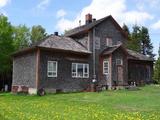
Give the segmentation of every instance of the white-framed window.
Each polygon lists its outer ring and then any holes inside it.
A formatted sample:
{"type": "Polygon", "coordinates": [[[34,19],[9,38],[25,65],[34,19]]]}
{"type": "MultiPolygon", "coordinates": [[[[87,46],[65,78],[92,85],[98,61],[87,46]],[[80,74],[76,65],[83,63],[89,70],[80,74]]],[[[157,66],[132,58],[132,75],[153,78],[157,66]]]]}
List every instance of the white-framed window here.
{"type": "Polygon", "coordinates": [[[108,60],[104,60],[103,63],[103,74],[108,75],[109,73],[109,61],[108,60]]]}
{"type": "Polygon", "coordinates": [[[48,61],[47,75],[49,77],[57,77],[57,61],[48,61]]]}
{"type": "Polygon", "coordinates": [[[77,63],[72,63],[72,77],[75,78],[88,78],[89,76],[89,64],[77,63]]]}
{"type": "Polygon", "coordinates": [[[122,59],[116,59],[116,65],[123,65],[123,63],[122,59]]]}
{"type": "Polygon", "coordinates": [[[108,37],[106,39],[106,46],[112,46],[112,38],[108,37]]]}

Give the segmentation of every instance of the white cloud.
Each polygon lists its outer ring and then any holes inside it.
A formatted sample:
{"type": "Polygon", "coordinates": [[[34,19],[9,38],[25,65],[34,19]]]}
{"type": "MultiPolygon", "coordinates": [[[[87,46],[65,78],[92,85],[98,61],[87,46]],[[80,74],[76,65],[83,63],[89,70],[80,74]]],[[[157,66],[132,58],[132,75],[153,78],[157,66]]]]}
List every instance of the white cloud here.
{"type": "Polygon", "coordinates": [[[1,8],[7,5],[10,1],[11,0],[0,0],[0,8],[1,8]]]}
{"type": "Polygon", "coordinates": [[[51,0],[41,0],[41,1],[37,6],[38,9],[42,9],[43,10],[49,5],[50,1],[51,0]]]}
{"type": "Polygon", "coordinates": [[[65,10],[61,9],[57,11],[57,16],[56,14],[57,18],[59,18],[63,17],[67,14],[65,10]]]}
{"type": "Polygon", "coordinates": [[[120,24],[124,23],[129,24],[135,24],[135,21],[138,24],[142,24],[147,20],[149,20],[153,18],[150,14],[144,11],[134,10],[127,10],[126,0],[92,0],[91,4],[90,5],[83,8],[79,13],[74,20],[71,20],[63,18],[59,21],[58,22],[56,28],[61,32],[62,32],[67,29],[72,28],[76,26],[78,26],[79,22],[77,21],[81,20],[84,25],[85,14],[90,13],[93,15],[93,18],[99,19],[106,16],[111,14],[120,24]]]}
{"type": "Polygon", "coordinates": [[[125,23],[132,24],[138,23],[139,24],[144,24],[145,21],[151,19],[149,20],[153,19],[153,16],[152,16],[146,12],[142,12],[141,10],[141,12],[137,11],[131,11],[124,13],[123,17],[125,17],[121,20],[124,20],[125,23]]]}
{"type": "Polygon", "coordinates": [[[156,30],[160,29],[160,20],[155,23],[151,25],[151,29],[152,28],[156,30]]]}

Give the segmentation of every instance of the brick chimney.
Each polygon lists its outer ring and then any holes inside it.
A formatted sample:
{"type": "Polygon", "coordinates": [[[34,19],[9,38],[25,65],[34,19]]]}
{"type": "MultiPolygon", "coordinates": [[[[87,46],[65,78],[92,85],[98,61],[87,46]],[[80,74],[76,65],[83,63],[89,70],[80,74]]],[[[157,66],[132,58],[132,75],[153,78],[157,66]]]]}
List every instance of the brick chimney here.
{"type": "Polygon", "coordinates": [[[89,13],[85,15],[85,23],[88,24],[92,22],[92,14],[89,13]]]}

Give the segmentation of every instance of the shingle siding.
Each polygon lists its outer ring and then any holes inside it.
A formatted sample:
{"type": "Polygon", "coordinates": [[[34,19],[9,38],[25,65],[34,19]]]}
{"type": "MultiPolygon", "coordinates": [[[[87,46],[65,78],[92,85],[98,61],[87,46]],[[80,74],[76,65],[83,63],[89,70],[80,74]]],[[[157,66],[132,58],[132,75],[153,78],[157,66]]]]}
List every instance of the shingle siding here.
{"type": "Polygon", "coordinates": [[[20,56],[14,57],[13,64],[13,79],[12,86],[23,85],[21,86],[26,86],[30,88],[35,88],[36,86],[36,79],[35,81],[36,75],[36,54],[35,52],[31,52],[31,53],[24,54],[20,56]]]}
{"type": "MultiPolygon", "coordinates": [[[[110,20],[106,20],[104,21],[97,26],[95,28],[96,31],[95,34],[96,32],[95,36],[100,38],[100,49],[98,50],[96,50],[96,68],[97,80],[100,80],[100,73],[98,76],[98,72],[99,72],[102,65],[99,62],[99,57],[103,50],[107,48],[106,43],[106,39],[107,37],[111,37],[112,39],[112,44],[115,45],[119,44],[119,42],[117,41],[119,41],[124,44],[125,44],[126,38],[123,36],[122,35],[119,30],[116,29],[116,28],[110,20]],[[107,27],[104,27],[105,26],[107,27]]],[[[112,76],[112,83],[114,79],[115,81],[116,79],[117,74],[116,69],[114,65],[115,64],[114,62],[116,58],[117,54],[116,56],[116,52],[114,56],[113,54],[112,63],[112,74],[111,72],[112,76]]],[[[122,54],[124,53],[120,53],[118,54],[122,54]]],[[[105,79],[105,77],[102,78],[105,79]]]]}
{"type": "MultiPolygon", "coordinates": [[[[71,55],[67,53],[55,52],[41,51],[40,64],[40,75],[39,88],[43,88],[47,89],[51,91],[53,90],[59,89],[63,91],[79,91],[87,89],[90,83],[91,77],[92,72],[90,72],[89,78],[72,78],[72,74],[71,70],[72,64],[73,62],[78,63],[88,63],[89,65],[90,66],[90,64],[88,60],[89,59],[86,55],[85,57],[81,56],[82,57],[75,55],[71,55]],[[50,61],[57,61],[58,65],[58,68],[57,77],[55,77],[49,78],[47,75],[47,62],[50,61]]],[[[89,69],[89,71],[91,71],[91,66],[89,69]]]]}

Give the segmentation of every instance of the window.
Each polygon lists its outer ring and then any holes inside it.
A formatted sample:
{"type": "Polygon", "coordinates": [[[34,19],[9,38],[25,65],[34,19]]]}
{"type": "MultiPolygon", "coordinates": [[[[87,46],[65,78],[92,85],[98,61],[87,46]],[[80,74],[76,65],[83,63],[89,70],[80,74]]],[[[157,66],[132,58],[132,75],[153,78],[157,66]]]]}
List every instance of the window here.
{"type": "Polygon", "coordinates": [[[107,37],[106,40],[106,46],[112,46],[112,38],[107,37]]]}
{"type": "Polygon", "coordinates": [[[123,63],[122,59],[116,59],[116,65],[123,65],[123,63]]]}
{"type": "Polygon", "coordinates": [[[48,67],[47,71],[48,77],[57,77],[57,61],[48,61],[48,67]]]}
{"type": "Polygon", "coordinates": [[[103,74],[107,74],[105,75],[109,74],[109,61],[108,60],[104,60],[103,63],[103,74]]]}
{"type": "Polygon", "coordinates": [[[79,78],[88,78],[89,76],[89,64],[77,63],[72,63],[72,77],[79,78]]]}

